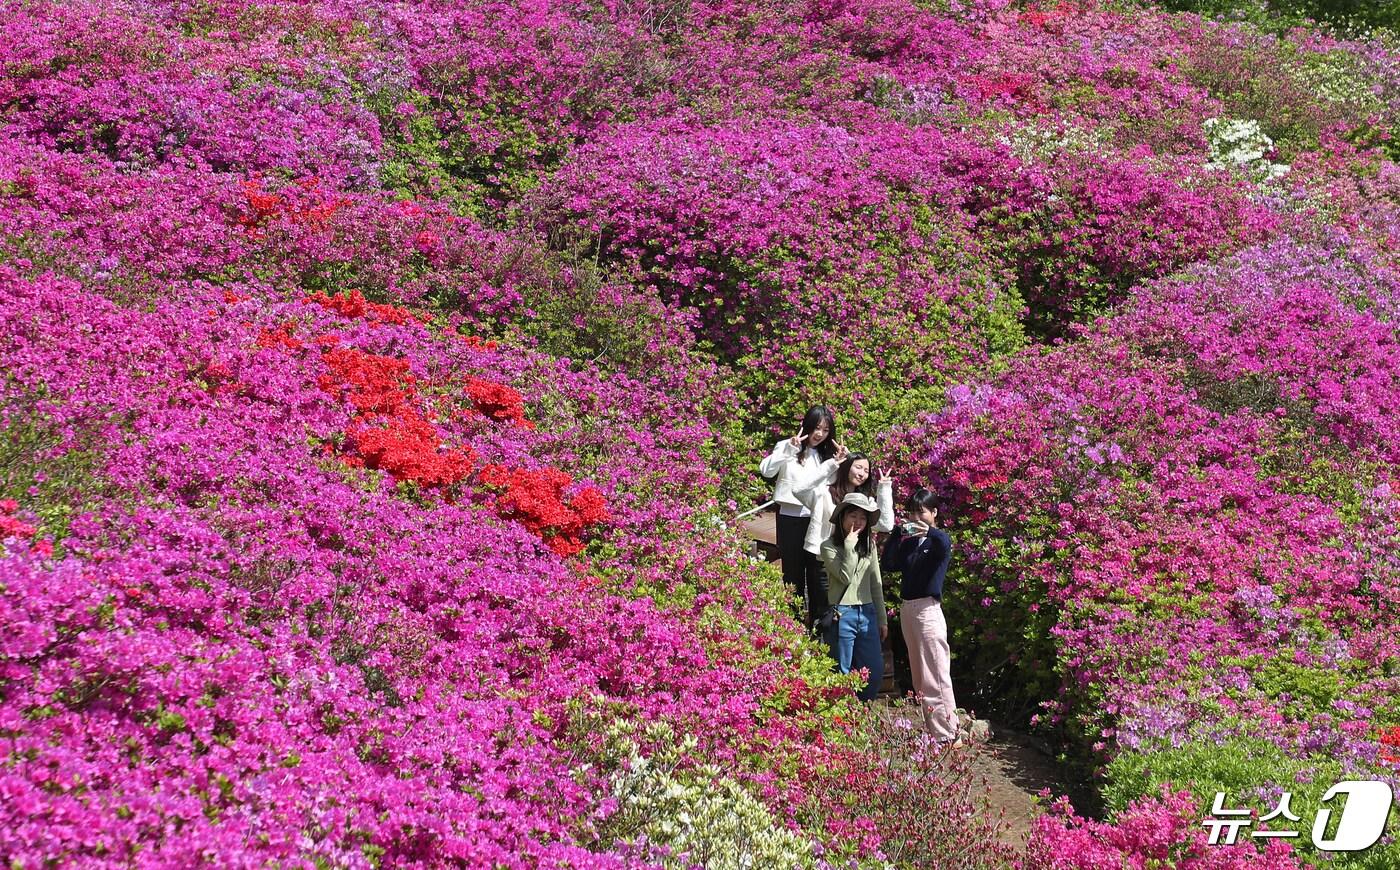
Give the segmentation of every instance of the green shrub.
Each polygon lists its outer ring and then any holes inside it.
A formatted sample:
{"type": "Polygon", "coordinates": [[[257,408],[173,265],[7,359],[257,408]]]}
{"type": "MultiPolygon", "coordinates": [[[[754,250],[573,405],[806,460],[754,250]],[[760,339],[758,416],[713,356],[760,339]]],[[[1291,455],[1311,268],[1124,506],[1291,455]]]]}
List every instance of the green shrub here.
{"type": "MultiPolygon", "coordinates": [[[[1375,778],[1372,772],[1344,770],[1341,764],[1322,754],[1295,759],[1265,739],[1234,737],[1222,742],[1194,741],[1180,747],[1145,753],[1123,752],[1107,766],[1107,781],[1103,791],[1106,807],[1113,812],[1123,811],[1132,800],[1159,793],[1162,782],[1190,790],[1200,806],[1202,820],[1208,817],[1216,792],[1225,792],[1224,808],[1256,810],[1255,819],[1274,810],[1284,791],[1292,793],[1290,808],[1301,819],[1295,823],[1282,818],[1266,823],[1273,830],[1298,830],[1300,835],[1288,840],[1307,858],[1315,861],[1325,857],[1311,844],[1312,827],[1326,790],[1342,780],[1375,778]]],[[[1400,843],[1383,841],[1361,853],[1331,853],[1327,866],[1352,870],[1375,870],[1400,866],[1400,843]]],[[[1393,805],[1387,830],[1392,839],[1400,826],[1400,809],[1393,805]]],[[[1328,833],[1333,834],[1339,808],[1332,802],[1333,818],[1328,833]]],[[[1254,828],[1241,829],[1242,837],[1254,828]]]]}
{"type": "Polygon", "coordinates": [[[1400,28],[1400,3],[1395,0],[1283,0],[1164,0],[1160,5],[1171,10],[1192,12],[1215,19],[1244,20],[1267,28],[1281,30],[1306,24],[1310,20],[1353,29],[1371,27],[1400,28]]]}

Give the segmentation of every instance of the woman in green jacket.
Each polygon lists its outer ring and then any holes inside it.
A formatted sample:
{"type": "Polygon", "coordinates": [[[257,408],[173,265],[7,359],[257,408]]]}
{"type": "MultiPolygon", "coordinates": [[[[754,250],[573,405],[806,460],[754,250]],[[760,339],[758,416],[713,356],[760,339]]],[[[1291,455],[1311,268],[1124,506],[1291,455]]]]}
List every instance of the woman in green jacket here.
{"type": "Polygon", "coordinates": [[[875,500],[861,493],[848,493],[832,513],[832,533],[821,545],[821,557],[827,573],[831,623],[826,630],[826,640],[842,674],[861,667],[868,670],[867,684],[857,695],[862,700],[869,701],[876,697],[883,674],[882,644],[888,632],[878,554],[874,539],[873,524],[879,509],[875,500]]]}

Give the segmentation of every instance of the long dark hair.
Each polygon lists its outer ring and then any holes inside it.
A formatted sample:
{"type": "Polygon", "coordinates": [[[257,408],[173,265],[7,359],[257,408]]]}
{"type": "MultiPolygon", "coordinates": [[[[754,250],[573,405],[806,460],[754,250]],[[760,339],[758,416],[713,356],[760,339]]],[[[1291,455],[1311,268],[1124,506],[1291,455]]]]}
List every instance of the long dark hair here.
{"type": "Polygon", "coordinates": [[[838,546],[842,545],[846,534],[842,527],[842,521],[847,511],[859,510],[866,514],[867,523],[859,534],[856,549],[861,557],[869,555],[873,547],[872,532],[874,521],[869,512],[853,504],[839,505],[831,517],[832,527],[831,539],[838,546]]]}
{"type": "MultiPolygon", "coordinates": [[[[802,430],[809,435],[803,439],[803,448],[805,448],[812,432],[816,430],[821,423],[826,423],[828,433],[826,438],[814,448],[823,462],[834,457],[836,450],[835,446],[836,438],[836,426],[833,413],[827,406],[813,406],[805,414],[802,424],[802,430]]],[[[798,462],[802,462],[802,449],[799,449],[798,462]]]]}
{"type": "Polygon", "coordinates": [[[874,498],[876,494],[873,463],[864,453],[855,452],[849,454],[844,462],[840,464],[837,470],[836,482],[830,485],[831,496],[834,502],[839,503],[848,493],[857,492],[874,498]],[[860,486],[852,487],[849,483],[849,475],[854,463],[860,460],[865,460],[871,467],[866,479],[860,486]]]}

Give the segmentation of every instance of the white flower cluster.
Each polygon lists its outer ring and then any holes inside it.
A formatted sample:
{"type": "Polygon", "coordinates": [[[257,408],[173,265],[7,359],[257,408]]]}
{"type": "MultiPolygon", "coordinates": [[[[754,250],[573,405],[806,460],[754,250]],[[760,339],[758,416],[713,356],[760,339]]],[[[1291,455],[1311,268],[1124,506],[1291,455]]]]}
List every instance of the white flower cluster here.
{"type": "Polygon", "coordinates": [[[778,825],[766,807],[716,766],[706,765],[678,771],[679,763],[698,748],[695,736],[688,735],[677,742],[667,725],[649,725],[647,737],[665,747],[649,758],[641,756],[630,738],[631,725],[620,723],[609,729],[609,744],[625,750],[623,767],[613,776],[613,795],[618,807],[608,820],[607,829],[622,842],[643,849],[647,859],[667,868],[705,867],[720,870],[748,870],[752,868],[787,868],[805,870],[816,867],[812,844],[794,832],[778,825]]]}
{"type": "Polygon", "coordinates": [[[1016,157],[1024,161],[1033,161],[1052,158],[1064,153],[1103,153],[1108,143],[1106,134],[1099,130],[1090,131],[1065,123],[1060,123],[1053,128],[1043,127],[1033,124],[1015,126],[1006,134],[1000,134],[997,138],[1004,145],[1008,146],[1016,157]]]}
{"type": "Polygon", "coordinates": [[[1273,142],[1263,131],[1257,121],[1246,119],[1232,119],[1210,118],[1203,123],[1204,134],[1210,149],[1210,160],[1206,167],[1213,169],[1225,169],[1238,168],[1264,181],[1280,178],[1290,170],[1289,165],[1272,163],[1264,157],[1273,147],[1273,142]]]}

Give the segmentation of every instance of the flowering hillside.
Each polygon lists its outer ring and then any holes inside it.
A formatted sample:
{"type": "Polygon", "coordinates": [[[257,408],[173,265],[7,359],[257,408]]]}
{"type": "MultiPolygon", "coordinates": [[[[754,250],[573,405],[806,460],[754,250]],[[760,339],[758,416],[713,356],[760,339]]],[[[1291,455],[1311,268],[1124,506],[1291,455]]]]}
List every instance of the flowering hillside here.
{"type": "Polygon", "coordinates": [[[1309,809],[1338,778],[1396,778],[1400,499],[1396,121],[1400,73],[1393,37],[1231,24],[1109,0],[771,0],[0,2],[0,622],[0,858],[9,866],[780,866],[1113,867],[1175,855],[1183,867],[1290,867],[1314,860],[1306,844],[1207,846],[1198,821],[1216,788],[1262,805],[1290,788],[1309,809]],[[842,440],[899,463],[901,486],[933,482],[958,545],[949,603],[958,676],[1017,725],[1031,719],[1095,771],[1112,816],[1091,823],[1060,810],[1041,819],[1024,855],[996,846],[965,769],[859,706],[791,615],[775,571],[748,558],[731,522],[736,502],[758,495],[756,454],[817,400],[837,407],[842,440]]]}

